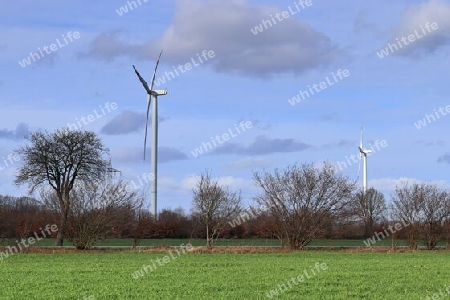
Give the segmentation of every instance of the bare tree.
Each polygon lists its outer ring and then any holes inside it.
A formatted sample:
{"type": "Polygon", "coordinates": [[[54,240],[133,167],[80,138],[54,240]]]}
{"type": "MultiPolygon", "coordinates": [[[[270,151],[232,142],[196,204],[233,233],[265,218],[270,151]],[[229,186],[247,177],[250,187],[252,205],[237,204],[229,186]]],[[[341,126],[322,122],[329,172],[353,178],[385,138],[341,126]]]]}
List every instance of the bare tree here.
{"type": "Polygon", "coordinates": [[[422,235],[426,243],[427,249],[431,250],[435,248],[439,239],[444,237],[444,229],[443,225],[445,221],[450,215],[449,207],[450,197],[449,193],[446,191],[441,189],[434,185],[426,185],[424,188],[428,197],[425,200],[423,206],[423,214],[424,218],[421,227],[422,235]]]}
{"type": "Polygon", "coordinates": [[[193,194],[192,211],[194,216],[197,215],[206,231],[207,247],[212,248],[214,241],[222,230],[226,227],[229,221],[237,217],[242,209],[242,198],[240,192],[234,192],[229,190],[229,188],[221,186],[217,180],[213,180],[210,173],[207,171],[201,175],[197,184],[193,189],[193,194]]]}
{"type": "Polygon", "coordinates": [[[262,173],[255,172],[253,177],[256,185],[263,189],[264,193],[254,199],[258,205],[268,207],[268,212],[278,229],[275,233],[279,238],[285,239],[292,249],[301,249],[305,246],[330,224],[333,215],[341,211],[343,206],[348,203],[355,188],[355,184],[342,175],[336,174],[332,164],[326,163],[322,168],[316,168],[312,164],[292,165],[283,170],[276,169],[273,173],[266,172],[262,173]]]}
{"type": "Polygon", "coordinates": [[[56,245],[62,246],[67,223],[68,215],[70,211],[71,201],[70,193],[74,187],[77,181],[95,183],[100,183],[104,179],[108,166],[108,162],[101,157],[109,151],[104,147],[100,139],[94,132],[78,131],[70,131],[66,129],[57,130],[53,133],[41,132],[32,133],[29,139],[32,145],[26,145],[14,151],[21,156],[23,163],[15,180],[16,185],[28,184],[31,193],[38,187],[48,185],[56,192],[59,217],[59,229],[56,242],[56,245]]]}
{"type": "Polygon", "coordinates": [[[121,224],[121,227],[131,227],[135,212],[139,210],[144,200],[134,191],[130,191],[126,183],[122,181],[112,182],[113,181],[100,185],[85,183],[77,184],[72,191],[72,206],[69,213],[67,232],[68,239],[72,241],[73,245],[78,249],[89,249],[95,241],[104,238],[111,232],[117,224],[121,224]]]}
{"type": "Polygon", "coordinates": [[[417,249],[419,239],[424,238],[428,249],[434,249],[439,238],[442,237],[443,229],[442,225],[450,215],[449,206],[450,197],[447,191],[440,189],[435,185],[424,183],[416,183],[410,184],[406,182],[396,188],[395,192],[392,197],[393,201],[392,209],[394,216],[398,219],[410,224],[407,229],[408,234],[409,244],[412,249],[417,249]]]}
{"type": "Polygon", "coordinates": [[[420,236],[420,223],[422,219],[422,208],[423,198],[419,194],[420,186],[417,184],[410,185],[407,181],[398,186],[397,184],[395,191],[392,196],[392,206],[391,210],[395,221],[402,221],[409,224],[408,228],[404,229],[407,233],[409,245],[411,249],[417,249],[418,243],[420,236]]]}
{"type": "Polygon", "coordinates": [[[346,210],[348,210],[350,215],[355,216],[358,220],[363,222],[365,230],[365,236],[370,237],[373,233],[374,225],[381,222],[385,219],[384,215],[386,211],[385,197],[382,193],[373,188],[369,188],[364,195],[363,189],[357,191],[347,207],[346,210]]]}

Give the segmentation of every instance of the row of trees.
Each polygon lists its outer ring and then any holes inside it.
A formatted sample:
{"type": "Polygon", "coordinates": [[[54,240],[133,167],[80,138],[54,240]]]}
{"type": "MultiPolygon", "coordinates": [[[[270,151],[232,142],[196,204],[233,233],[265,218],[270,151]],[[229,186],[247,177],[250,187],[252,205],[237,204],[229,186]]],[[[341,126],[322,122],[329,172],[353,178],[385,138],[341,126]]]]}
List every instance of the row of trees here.
{"type": "MultiPolygon", "coordinates": [[[[424,240],[429,249],[433,249],[440,238],[449,242],[450,227],[445,213],[447,192],[432,185],[422,184],[404,184],[396,189],[390,209],[385,208],[383,195],[373,189],[369,189],[364,198],[361,191],[357,191],[346,205],[330,213],[314,212],[312,208],[304,209],[308,205],[315,207],[326,207],[325,203],[319,205],[315,200],[301,205],[299,200],[282,204],[280,197],[276,200],[261,195],[255,199],[255,207],[243,208],[239,195],[222,186],[212,179],[209,173],[204,173],[201,177],[194,191],[192,212],[188,214],[181,208],[173,210],[165,209],[160,212],[157,221],[146,211],[132,194],[128,194],[122,181],[110,184],[101,189],[97,186],[87,187],[76,191],[72,201],[73,205],[69,214],[66,236],[76,246],[81,249],[89,248],[95,240],[106,238],[133,238],[136,246],[142,238],[207,238],[208,246],[212,248],[215,238],[278,238],[284,244],[296,248],[302,248],[315,238],[364,238],[383,231],[398,220],[411,225],[394,234],[395,239],[408,239],[411,248],[417,248],[418,240],[424,240]],[[267,200],[274,201],[272,211],[266,206],[267,200]],[[108,199],[108,193],[120,196],[108,199]],[[310,220],[317,216],[312,222],[302,222],[302,220],[310,220]],[[293,206],[299,207],[298,212],[293,206]]],[[[40,195],[41,201],[26,197],[0,197],[0,238],[9,238],[14,240],[30,236],[45,224],[58,224],[58,213],[55,196],[48,191],[40,195]]]]}
{"type": "Polygon", "coordinates": [[[450,192],[429,184],[405,184],[398,187],[392,197],[392,205],[387,209],[384,195],[374,189],[370,189],[365,193],[357,188],[356,183],[335,170],[331,164],[326,163],[320,168],[312,164],[292,165],[284,169],[254,173],[252,178],[261,191],[253,200],[253,206],[244,209],[242,196],[239,191],[234,191],[213,179],[209,170],[202,174],[194,188],[191,213],[187,214],[180,210],[162,212],[156,220],[143,209],[143,195],[130,188],[125,182],[113,179],[108,173],[110,166],[104,157],[108,150],[94,132],[58,130],[54,133],[38,132],[29,136],[30,143],[16,151],[24,163],[20,169],[15,181],[18,185],[27,184],[31,192],[39,191],[39,201],[29,198],[0,197],[0,229],[2,236],[20,236],[47,222],[57,224],[59,229],[56,239],[56,245],[62,245],[64,238],[70,239],[76,247],[82,249],[89,248],[95,240],[106,237],[133,237],[136,244],[141,238],[158,237],[202,237],[207,239],[207,246],[212,247],[216,238],[223,237],[247,237],[251,236],[276,238],[293,249],[301,249],[316,238],[369,237],[377,231],[383,231],[390,223],[402,221],[412,225],[397,233],[398,238],[408,238],[411,247],[416,248],[419,240],[424,239],[431,250],[439,239],[448,238],[449,232],[447,225],[450,218],[450,192]],[[29,211],[29,218],[21,214],[24,210],[29,211]],[[14,214],[21,217],[23,221],[15,221],[14,214]]]}
{"type": "Polygon", "coordinates": [[[213,233],[207,237],[209,247],[216,233],[226,228],[225,221],[231,219],[243,221],[249,220],[249,214],[255,218],[260,233],[268,233],[293,249],[302,249],[314,239],[321,237],[332,238],[342,237],[342,229],[350,234],[345,237],[361,237],[368,238],[378,233],[389,233],[388,228],[403,223],[401,230],[393,233],[393,238],[407,238],[410,248],[417,249],[420,240],[424,240],[428,249],[434,249],[439,240],[445,240],[448,247],[450,243],[450,192],[433,184],[405,182],[397,186],[392,196],[392,203],[387,207],[384,195],[372,187],[365,192],[356,188],[356,183],[336,172],[331,164],[325,163],[323,167],[316,167],[312,164],[293,165],[283,169],[277,169],[272,172],[255,172],[253,176],[254,182],[263,191],[253,199],[256,206],[250,209],[250,214],[241,208],[238,195],[223,187],[218,187],[217,181],[211,181],[209,173],[202,175],[194,193],[193,209],[195,213],[205,216],[204,223],[208,222],[207,227],[213,228],[213,233]],[[355,230],[352,236],[351,229],[355,230]]]}

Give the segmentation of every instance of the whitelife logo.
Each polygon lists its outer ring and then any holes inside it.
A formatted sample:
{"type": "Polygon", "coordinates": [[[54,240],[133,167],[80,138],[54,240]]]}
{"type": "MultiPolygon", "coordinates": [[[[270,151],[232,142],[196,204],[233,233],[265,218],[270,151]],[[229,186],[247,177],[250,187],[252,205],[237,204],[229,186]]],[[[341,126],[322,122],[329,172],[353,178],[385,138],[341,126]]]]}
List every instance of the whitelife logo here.
{"type": "Polygon", "coordinates": [[[48,55],[67,45],[71,42],[80,38],[80,32],[76,31],[72,33],[72,31],[69,31],[66,35],[62,35],[64,43],[61,42],[59,38],[56,39],[56,43],[51,44],[48,48],[48,46],[44,45],[42,49],[38,46],[38,52],[30,52],[30,55],[26,58],[21,61],[18,62],[21,67],[24,68],[28,66],[33,62],[35,62],[43,58],[46,54],[48,55]]]}
{"type": "Polygon", "coordinates": [[[418,120],[418,122],[414,124],[417,129],[420,129],[427,126],[429,124],[436,121],[438,119],[440,119],[440,116],[445,116],[449,113],[450,113],[450,105],[448,105],[445,107],[445,111],[444,112],[444,108],[440,107],[438,110],[434,109],[434,115],[432,114],[425,114],[425,118],[418,120]]]}
{"type": "Polygon", "coordinates": [[[430,24],[430,22],[427,22],[424,29],[421,25],[420,27],[423,34],[424,35],[420,35],[420,33],[415,29],[413,34],[408,35],[408,37],[404,37],[404,35],[399,41],[399,38],[396,38],[397,44],[393,43],[395,44],[388,43],[387,47],[377,52],[378,57],[381,59],[397,51],[405,46],[406,46],[420,39],[425,36],[433,30],[433,31],[438,29],[438,23],[434,22],[430,24]]]}
{"type": "Polygon", "coordinates": [[[58,230],[58,228],[56,224],[50,225],[46,224],[45,229],[39,228],[41,230],[40,235],[41,233],[41,237],[39,237],[38,233],[34,231],[34,237],[29,237],[26,239],[22,238],[20,242],[16,239],[17,246],[7,246],[5,251],[0,252],[0,261],[7,258],[11,255],[18,252],[23,250],[22,247],[27,248],[31,245],[32,245],[38,241],[42,240],[42,239],[52,235],[52,233],[56,233],[58,230]]]}
{"type": "Polygon", "coordinates": [[[215,148],[219,145],[222,144],[227,141],[231,138],[235,137],[249,129],[253,127],[253,125],[251,121],[246,121],[248,122],[241,121],[239,124],[239,128],[235,123],[234,126],[235,131],[233,131],[230,127],[227,132],[223,133],[221,136],[217,135],[213,139],[213,137],[210,138],[212,142],[212,144],[209,142],[203,142],[201,146],[197,148],[193,151],[191,151],[191,153],[195,158],[202,154],[207,152],[215,148]],[[216,142],[217,140],[218,144],[216,142]]]}
{"type": "Polygon", "coordinates": [[[169,255],[165,255],[161,260],[161,258],[157,258],[156,260],[151,259],[151,264],[149,265],[143,265],[139,270],[132,273],[132,278],[136,280],[140,278],[140,277],[144,277],[147,274],[157,270],[158,266],[161,267],[165,265],[174,260],[178,259],[182,254],[186,254],[188,252],[192,250],[193,246],[189,242],[186,246],[184,243],[179,246],[179,248],[181,252],[177,249],[175,247],[176,257],[173,253],[172,250],[169,250],[169,255]]]}
{"type": "MultiPolygon", "coordinates": [[[[353,161],[353,163],[357,163],[362,159],[360,153],[359,151],[357,155],[354,154],[350,155],[351,161],[348,156],[345,156],[346,160],[344,161],[338,161],[334,166],[336,172],[341,171],[351,166],[353,161]]],[[[374,143],[374,147],[370,142],[369,145],[370,149],[372,152],[366,155],[368,155],[368,156],[372,155],[381,150],[381,148],[384,148],[388,146],[388,144],[386,140],[376,140],[374,143]],[[374,149],[376,148],[377,150],[374,149]]]]}
{"type": "Polygon", "coordinates": [[[314,95],[314,94],[326,89],[329,87],[350,76],[350,74],[349,70],[345,69],[344,70],[338,69],[334,75],[333,71],[331,74],[333,79],[332,80],[327,76],[324,81],[323,81],[318,84],[314,83],[312,86],[308,84],[308,88],[309,92],[300,90],[298,94],[290,99],[288,99],[288,102],[293,106],[305,99],[310,97],[314,95]]]}
{"type": "Polygon", "coordinates": [[[277,24],[277,19],[279,23],[280,22],[300,12],[308,7],[312,5],[312,0],[299,0],[298,2],[294,2],[295,9],[294,9],[289,5],[288,7],[289,11],[284,11],[280,13],[276,13],[275,16],[271,15],[269,20],[261,20],[261,23],[253,28],[250,29],[253,34],[256,35],[263,32],[264,30],[269,28],[277,24]]]}
{"type": "Polygon", "coordinates": [[[118,106],[116,102],[106,102],[103,106],[99,105],[101,114],[95,109],[93,110],[93,114],[90,114],[86,117],[83,116],[79,118],[81,119],[76,118],[76,123],[68,123],[67,126],[68,130],[79,130],[84,126],[88,125],[96,120],[101,118],[109,113],[110,113],[118,108],[118,106]]]}
{"type": "MultiPolygon", "coordinates": [[[[388,230],[383,227],[384,231],[382,232],[377,232],[370,238],[362,242],[368,247],[369,247],[382,239],[384,239],[390,236],[388,230]]],[[[402,221],[403,225],[403,227],[401,223],[396,223],[393,225],[389,225],[388,228],[391,234],[393,234],[403,229],[404,228],[409,226],[410,224],[404,221],[402,221]],[[394,231],[393,227],[394,228],[396,229],[394,231]]]]}
{"type": "Polygon", "coordinates": [[[127,1],[127,5],[125,5],[116,10],[116,12],[119,16],[123,16],[123,15],[128,13],[128,12],[133,10],[138,7],[143,5],[143,3],[146,3],[150,0],[137,0],[135,1],[127,1]]]}
{"type": "Polygon", "coordinates": [[[161,84],[164,84],[169,81],[178,77],[182,74],[186,73],[188,71],[192,70],[193,67],[195,67],[199,66],[210,59],[214,58],[215,54],[213,50],[203,50],[202,54],[197,53],[197,59],[196,59],[192,57],[191,60],[183,65],[178,65],[177,67],[173,66],[173,72],[171,71],[165,71],[164,76],[160,77],[155,80],[155,84],[158,88],[161,84]]]}
{"type": "Polygon", "coordinates": [[[6,160],[5,157],[2,157],[3,162],[4,163],[0,162],[0,171],[1,171],[12,165],[16,162],[19,162],[20,160],[20,156],[17,154],[8,154],[8,156],[6,160]]]}
{"type": "Polygon", "coordinates": [[[305,280],[313,278],[314,276],[318,276],[321,272],[322,271],[324,271],[328,269],[328,265],[326,263],[322,263],[316,262],[315,266],[314,267],[310,266],[310,273],[305,269],[302,274],[301,274],[296,277],[291,277],[290,279],[286,280],[287,285],[283,283],[279,284],[276,288],[266,293],[266,296],[271,299],[278,296],[284,292],[289,290],[300,284],[305,282],[305,280]]]}

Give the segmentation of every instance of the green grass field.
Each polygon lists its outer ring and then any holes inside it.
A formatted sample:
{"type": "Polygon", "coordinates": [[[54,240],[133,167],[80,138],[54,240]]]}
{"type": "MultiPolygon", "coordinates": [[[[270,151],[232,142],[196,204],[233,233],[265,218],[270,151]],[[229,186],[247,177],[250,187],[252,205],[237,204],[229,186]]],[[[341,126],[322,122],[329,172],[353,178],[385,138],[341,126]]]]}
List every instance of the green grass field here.
{"type": "Polygon", "coordinates": [[[401,253],[394,253],[308,251],[291,253],[269,254],[182,254],[177,258],[160,261],[162,265],[155,263],[156,267],[137,279],[131,276],[145,265],[152,266],[157,259],[162,259],[167,253],[140,253],[134,252],[116,253],[34,254],[15,254],[0,262],[0,299],[144,299],[269,299],[266,294],[277,288],[279,284],[285,284],[287,288],[277,296],[272,295],[274,299],[421,299],[443,290],[450,282],[450,253],[442,251],[425,251],[401,253]],[[287,281],[304,273],[304,269],[309,272],[310,278],[289,287],[287,281]],[[313,276],[310,270],[316,263],[326,263],[328,270],[322,270],[313,276]]]}

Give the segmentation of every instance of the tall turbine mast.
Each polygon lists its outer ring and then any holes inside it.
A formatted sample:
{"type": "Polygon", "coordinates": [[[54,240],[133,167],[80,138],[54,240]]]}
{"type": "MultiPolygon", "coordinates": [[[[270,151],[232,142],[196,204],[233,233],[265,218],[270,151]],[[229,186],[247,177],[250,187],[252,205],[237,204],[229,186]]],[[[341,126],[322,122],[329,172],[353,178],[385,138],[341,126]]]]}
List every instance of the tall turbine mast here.
{"type": "Polygon", "coordinates": [[[144,142],[144,161],[145,159],[145,154],[147,138],[148,124],[150,108],[152,97],[154,97],[153,105],[152,110],[152,135],[151,158],[151,165],[153,177],[154,178],[151,182],[151,212],[155,218],[156,221],[157,217],[157,159],[158,137],[158,109],[157,105],[158,101],[158,96],[167,95],[167,90],[153,90],[157,70],[162,53],[161,51],[157,60],[152,79],[150,88],[147,83],[139,73],[134,65],[133,66],[135,72],[147,93],[147,105],[146,122],[144,142]]]}
{"type": "Polygon", "coordinates": [[[361,136],[359,149],[361,158],[363,159],[363,195],[367,194],[366,193],[367,187],[367,155],[373,152],[372,151],[372,150],[365,149],[363,145],[363,128],[361,128],[361,136]]]}

